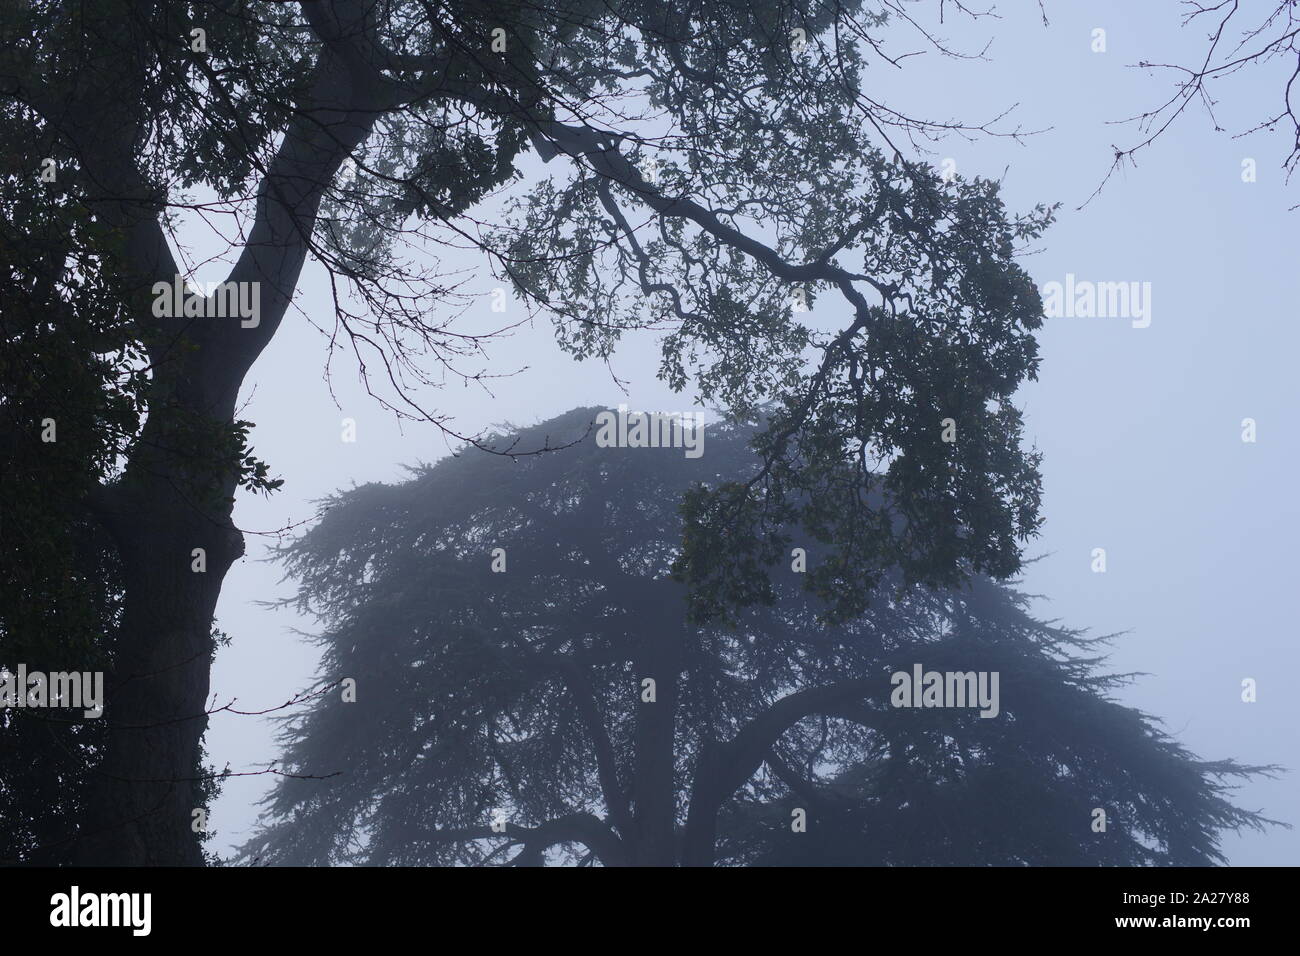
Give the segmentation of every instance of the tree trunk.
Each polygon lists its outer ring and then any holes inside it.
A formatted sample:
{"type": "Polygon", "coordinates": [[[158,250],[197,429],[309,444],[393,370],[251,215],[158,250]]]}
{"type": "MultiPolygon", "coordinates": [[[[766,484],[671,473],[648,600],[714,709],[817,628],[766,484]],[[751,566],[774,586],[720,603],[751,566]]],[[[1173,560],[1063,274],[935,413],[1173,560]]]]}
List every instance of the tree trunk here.
{"type": "Polygon", "coordinates": [[[701,739],[700,748],[692,774],[692,787],[689,799],[689,810],[682,840],[682,865],[686,867],[713,867],[715,862],[718,811],[726,796],[721,790],[719,767],[719,744],[709,736],[701,739]]]}
{"type": "Polygon", "coordinates": [[[229,515],[202,514],[163,478],[154,478],[131,490],[130,498],[143,506],[122,508],[117,539],[124,570],[125,602],[112,671],[106,682],[105,718],[110,722],[106,753],[92,781],[83,837],[78,842],[76,862],[82,865],[201,865],[203,861],[193,811],[198,808],[198,752],[207,721],[212,620],[224,575],[243,547],[242,537],[229,526],[229,515]],[[192,571],[194,548],[205,550],[206,571],[192,571]]]}
{"type": "MultiPolygon", "coordinates": [[[[90,506],[115,538],[124,567],[125,605],[111,674],[106,676],[105,715],[109,728],[105,754],[92,780],[75,860],[82,865],[200,865],[203,861],[195,821],[199,745],[206,726],[213,616],[225,573],[243,551],[243,537],[231,524],[238,460],[218,460],[214,448],[196,446],[196,426],[231,425],[243,377],[275,333],[297,285],[323,194],[345,157],[366,138],[386,102],[377,78],[356,63],[344,62],[327,46],[320,55],[309,91],[259,189],[255,223],[227,282],[260,284],[260,323],[244,328],[239,317],[160,320],[142,310],[154,373],[146,425],[121,482],[102,490],[90,506]],[[206,570],[193,571],[195,548],[203,548],[206,570]]],[[[140,201],[113,204],[127,236],[134,284],[141,295],[156,280],[172,282],[176,269],[153,205],[140,201]]]]}
{"type": "Polygon", "coordinates": [[[647,677],[655,680],[656,699],[652,704],[638,697],[636,720],[636,748],[633,781],[633,832],[630,844],[632,863],[637,866],[673,866],[677,863],[676,840],[675,723],[678,689],[682,665],[683,630],[681,620],[671,612],[676,604],[665,600],[652,611],[653,626],[649,628],[637,658],[637,694],[641,694],[641,681],[647,677]]]}

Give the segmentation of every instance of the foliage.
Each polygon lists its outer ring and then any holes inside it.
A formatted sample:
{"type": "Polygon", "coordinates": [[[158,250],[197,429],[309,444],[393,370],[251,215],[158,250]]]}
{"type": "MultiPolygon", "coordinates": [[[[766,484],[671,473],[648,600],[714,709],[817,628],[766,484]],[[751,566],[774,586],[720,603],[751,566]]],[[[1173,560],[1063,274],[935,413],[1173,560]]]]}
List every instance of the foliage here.
{"type": "MultiPolygon", "coordinates": [[[[1217,861],[1221,831],[1267,821],[1228,802],[1224,780],[1268,769],[1197,760],[1146,716],[1109,697],[1122,679],[1099,671],[1098,640],[1031,616],[1026,595],[977,575],[968,585],[938,592],[895,579],[880,586],[866,614],[826,623],[813,571],[831,552],[809,543],[808,587],[792,569],[776,574],[774,602],[739,612],[732,625],[685,623],[685,593],[668,572],[681,547],[680,496],[692,483],[719,486],[756,465],[757,422],[706,429],[705,454],[692,461],[676,449],[598,448],[587,431],[598,410],[587,408],[495,440],[496,447],[578,441],[568,449],[514,460],[469,448],[393,486],[370,484],[336,495],[321,523],[285,549],[283,557],[300,584],[297,605],[320,616],[321,681],[357,680],[356,703],[325,694],[283,729],[285,777],[268,800],[263,829],[243,848],[243,860],[275,864],[431,865],[550,862],[632,862],[643,793],[671,792],[670,840],[686,840],[721,754],[740,753],[759,728],[783,720],[745,772],[719,793],[716,862],[728,864],[1207,864],[1217,861]],[[890,708],[888,675],[918,662],[931,669],[1000,671],[1002,713],[990,720],[974,710],[890,708]],[[646,714],[672,721],[667,761],[655,768],[646,760],[662,744],[646,714]],[[808,811],[808,833],[790,832],[794,807],[808,811]],[[1108,810],[1108,832],[1091,832],[1094,807],[1108,810]],[[657,678],[657,702],[643,703],[641,679],[657,678]],[[504,834],[490,830],[497,812],[510,822],[504,834]],[[505,572],[492,571],[496,548],[504,549],[505,572]]],[[[791,526],[789,540],[809,542],[802,528],[791,526]]]]}

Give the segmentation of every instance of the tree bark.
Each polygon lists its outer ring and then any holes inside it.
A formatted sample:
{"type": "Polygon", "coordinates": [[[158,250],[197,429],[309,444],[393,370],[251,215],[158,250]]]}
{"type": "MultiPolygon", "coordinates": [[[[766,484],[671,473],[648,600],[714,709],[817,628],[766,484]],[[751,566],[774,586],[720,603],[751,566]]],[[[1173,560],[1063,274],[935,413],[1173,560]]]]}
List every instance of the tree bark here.
{"type": "Polygon", "coordinates": [[[635,734],[636,744],[632,791],[633,807],[630,846],[633,866],[674,866],[677,862],[675,745],[676,716],[682,661],[684,629],[679,613],[673,613],[681,605],[666,599],[647,609],[654,624],[647,632],[636,659],[638,697],[635,734]],[[652,704],[641,699],[641,681],[651,677],[655,682],[656,699],[652,704]]]}
{"type": "Polygon", "coordinates": [[[224,574],[243,549],[242,536],[230,526],[229,516],[201,512],[161,475],[136,487],[114,520],[125,585],[124,613],[115,648],[113,671],[107,675],[105,717],[109,723],[105,754],[92,782],[87,817],[75,858],[81,865],[200,865],[203,861],[193,817],[196,801],[199,745],[207,723],[212,621],[224,574]],[[204,548],[207,568],[202,574],[192,571],[192,549],[204,548]]]}

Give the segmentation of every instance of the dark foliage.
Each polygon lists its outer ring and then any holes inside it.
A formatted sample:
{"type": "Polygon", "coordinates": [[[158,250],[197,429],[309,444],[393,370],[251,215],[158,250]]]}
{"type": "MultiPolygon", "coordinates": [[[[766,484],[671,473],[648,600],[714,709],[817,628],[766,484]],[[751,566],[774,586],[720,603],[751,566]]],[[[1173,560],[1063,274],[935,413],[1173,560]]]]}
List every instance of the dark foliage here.
{"type": "Polygon", "coordinates": [[[757,431],[747,425],[707,425],[703,457],[688,460],[679,449],[599,448],[588,429],[598,409],[582,409],[495,441],[499,448],[580,441],[569,449],[514,460],[470,449],[394,486],[370,484],[333,497],[328,515],[283,555],[300,583],[299,605],[320,615],[323,683],[355,678],[357,701],[330,692],[284,729],[284,770],[329,779],[282,779],[268,802],[268,819],[243,856],[260,864],[464,864],[565,862],[771,864],[1206,864],[1218,862],[1221,832],[1268,822],[1228,802],[1224,780],[1268,769],[1198,760],[1160,730],[1155,720],[1109,698],[1121,678],[1101,672],[1096,639],[1031,616],[1026,595],[977,575],[964,587],[938,592],[896,581],[880,586],[864,616],[840,620],[816,595],[816,571],[829,553],[796,526],[785,530],[809,555],[806,576],[783,562],[772,603],[744,608],[731,626],[687,624],[685,591],[669,574],[681,541],[680,498],[690,486],[744,480],[760,463],[748,446],[757,431]],[[976,710],[891,708],[889,674],[921,662],[927,669],[1001,672],[1001,714],[983,719],[976,710]],[[1092,832],[1092,810],[1101,807],[1109,816],[1106,833],[1092,832]],[[656,702],[643,703],[641,680],[656,678],[656,702]],[[807,833],[791,831],[793,809],[807,812],[807,833]],[[496,548],[505,549],[505,572],[491,570],[496,548]]]}

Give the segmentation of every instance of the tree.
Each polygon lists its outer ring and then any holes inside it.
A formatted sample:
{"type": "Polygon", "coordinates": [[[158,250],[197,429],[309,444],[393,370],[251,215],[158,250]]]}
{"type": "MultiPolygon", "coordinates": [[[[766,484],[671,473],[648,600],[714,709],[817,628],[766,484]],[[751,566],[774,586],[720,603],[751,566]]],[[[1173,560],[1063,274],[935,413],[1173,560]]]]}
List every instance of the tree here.
{"type": "MultiPolygon", "coordinates": [[[[129,367],[142,356],[130,339],[128,314],[118,307],[113,237],[75,202],[25,175],[0,180],[0,405],[0,497],[6,504],[0,515],[0,668],[10,673],[18,661],[39,672],[111,669],[124,596],[119,555],[102,524],[94,520],[84,503],[102,484],[120,476],[121,456],[139,427],[148,388],[148,370],[129,367]]],[[[54,715],[30,709],[6,709],[0,717],[5,746],[0,751],[0,863],[70,863],[85,813],[86,784],[104,749],[106,724],[73,711],[54,715]]],[[[25,171],[39,165],[38,126],[5,103],[6,129],[15,134],[6,158],[25,171]]],[[[190,806],[205,809],[220,788],[200,747],[187,778],[190,806]]]]}
{"type": "MultiPolygon", "coordinates": [[[[35,0],[0,11],[0,83],[9,183],[40,184],[61,213],[60,257],[18,241],[6,253],[45,267],[46,294],[60,304],[11,348],[17,365],[37,359],[65,367],[93,341],[99,394],[76,406],[86,429],[116,417],[98,467],[85,452],[65,506],[108,540],[121,588],[120,619],[112,634],[106,722],[78,824],[77,859],[84,863],[195,864],[202,859],[191,825],[194,769],[205,724],[213,612],[224,575],[245,545],[230,516],[237,488],[270,491],[278,484],[248,446],[250,424],[234,417],[240,384],[283,320],[309,254],[330,269],[337,310],[329,344],[345,343],[392,388],[375,394],[396,413],[453,427],[422,405],[416,386],[476,355],[483,335],[453,326],[457,295],[430,262],[439,239],[473,243],[516,293],[555,319],[560,344],[578,358],[606,356],[626,328],[662,329],[664,378],[742,413],[770,400],[779,403],[756,475],[693,502],[692,537],[680,569],[699,613],[765,597],[777,529],[800,517],[823,532],[831,548],[820,583],[851,614],[869,585],[896,569],[915,580],[953,583],[966,569],[1011,574],[1038,519],[1035,456],[1023,450],[1012,392],[1035,371],[1041,300],[1014,255],[1051,221],[1051,209],[1008,217],[992,182],[941,179],[893,145],[953,131],[1002,133],[1001,129],[908,117],[863,91],[863,65],[891,63],[882,34],[893,20],[948,52],[909,5],[890,0],[838,4],[568,0],[546,8],[518,2],[172,2],[35,0]],[[227,281],[207,294],[169,295],[192,270],[170,237],[185,210],[228,214],[238,233],[227,281]],[[510,221],[481,229],[470,213],[488,194],[514,181],[524,153],[565,161],[566,176],[536,184],[510,221]],[[821,296],[849,314],[839,331],[821,335],[797,310],[821,296]],[[735,534],[735,561],[702,561],[722,532],[735,534]],[[77,349],[40,351],[52,329],[77,349]],[[892,524],[871,503],[889,498],[903,522],[892,524]],[[960,442],[939,441],[946,420],[959,423],[960,442]],[[99,318],[76,304],[93,287],[99,318]],[[121,391],[127,408],[95,410],[121,391]],[[857,486],[834,476],[855,468],[857,486]]],[[[13,430],[29,441],[41,410],[17,403],[13,430]]],[[[60,472],[62,459],[47,455],[42,474],[60,472]]]]}
{"type": "MultiPolygon", "coordinates": [[[[562,450],[516,461],[470,448],[395,485],[369,484],[332,497],[324,520],[285,549],[284,558],[300,585],[295,604],[320,616],[321,687],[354,681],[355,701],[321,693],[305,716],[284,719],[282,764],[297,777],[279,780],[260,832],[243,848],[243,859],[265,864],[320,865],[540,864],[546,861],[621,865],[825,863],[880,864],[1203,865],[1218,861],[1220,831],[1268,822],[1229,803],[1222,780],[1271,769],[1197,760],[1142,714],[1107,697],[1123,679],[1098,672],[1097,639],[1031,617],[1025,596],[981,576],[948,592],[887,582],[863,617],[834,622],[796,554],[775,577],[773,604],[749,606],[730,625],[686,623],[684,589],[670,573],[685,527],[678,503],[689,485],[727,483],[755,467],[752,424],[707,428],[703,455],[694,461],[675,448],[599,448],[588,431],[599,410],[587,408],[495,440],[498,448],[577,442],[562,450]],[[893,707],[892,672],[928,669],[1000,673],[1000,710],[893,707]],[[1095,808],[1107,812],[1105,832],[1093,831],[1095,808]]],[[[798,536],[814,563],[827,549],[798,536]]]]}
{"type": "MultiPolygon", "coordinates": [[[[1138,127],[1138,140],[1125,148],[1114,147],[1113,163],[1097,192],[1125,162],[1135,163],[1138,154],[1157,140],[1190,106],[1199,105],[1207,114],[1216,131],[1223,131],[1215,114],[1216,99],[1212,92],[1216,83],[1245,70],[1257,70],[1280,61],[1282,69],[1278,74],[1279,94],[1276,101],[1253,127],[1235,133],[1237,138],[1261,131],[1275,132],[1280,125],[1290,140],[1288,151],[1281,165],[1288,181],[1300,162],[1300,121],[1292,101],[1300,71],[1300,18],[1293,0],[1274,0],[1273,4],[1252,5],[1244,12],[1240,0],[1222,0],[1216,3],[1182,0],[1182,25],[1207,28],[1204,58],[1190,64],[1139,62],[1138,68],[1174,75],[1173,93],[1160,104],[1127,119],[1138,127]],[[1254,13],[1256,18],[1244,19],[1254,13]]],[[[1241,175],[1254,182],[1254,159],[1241,175]]]]}

